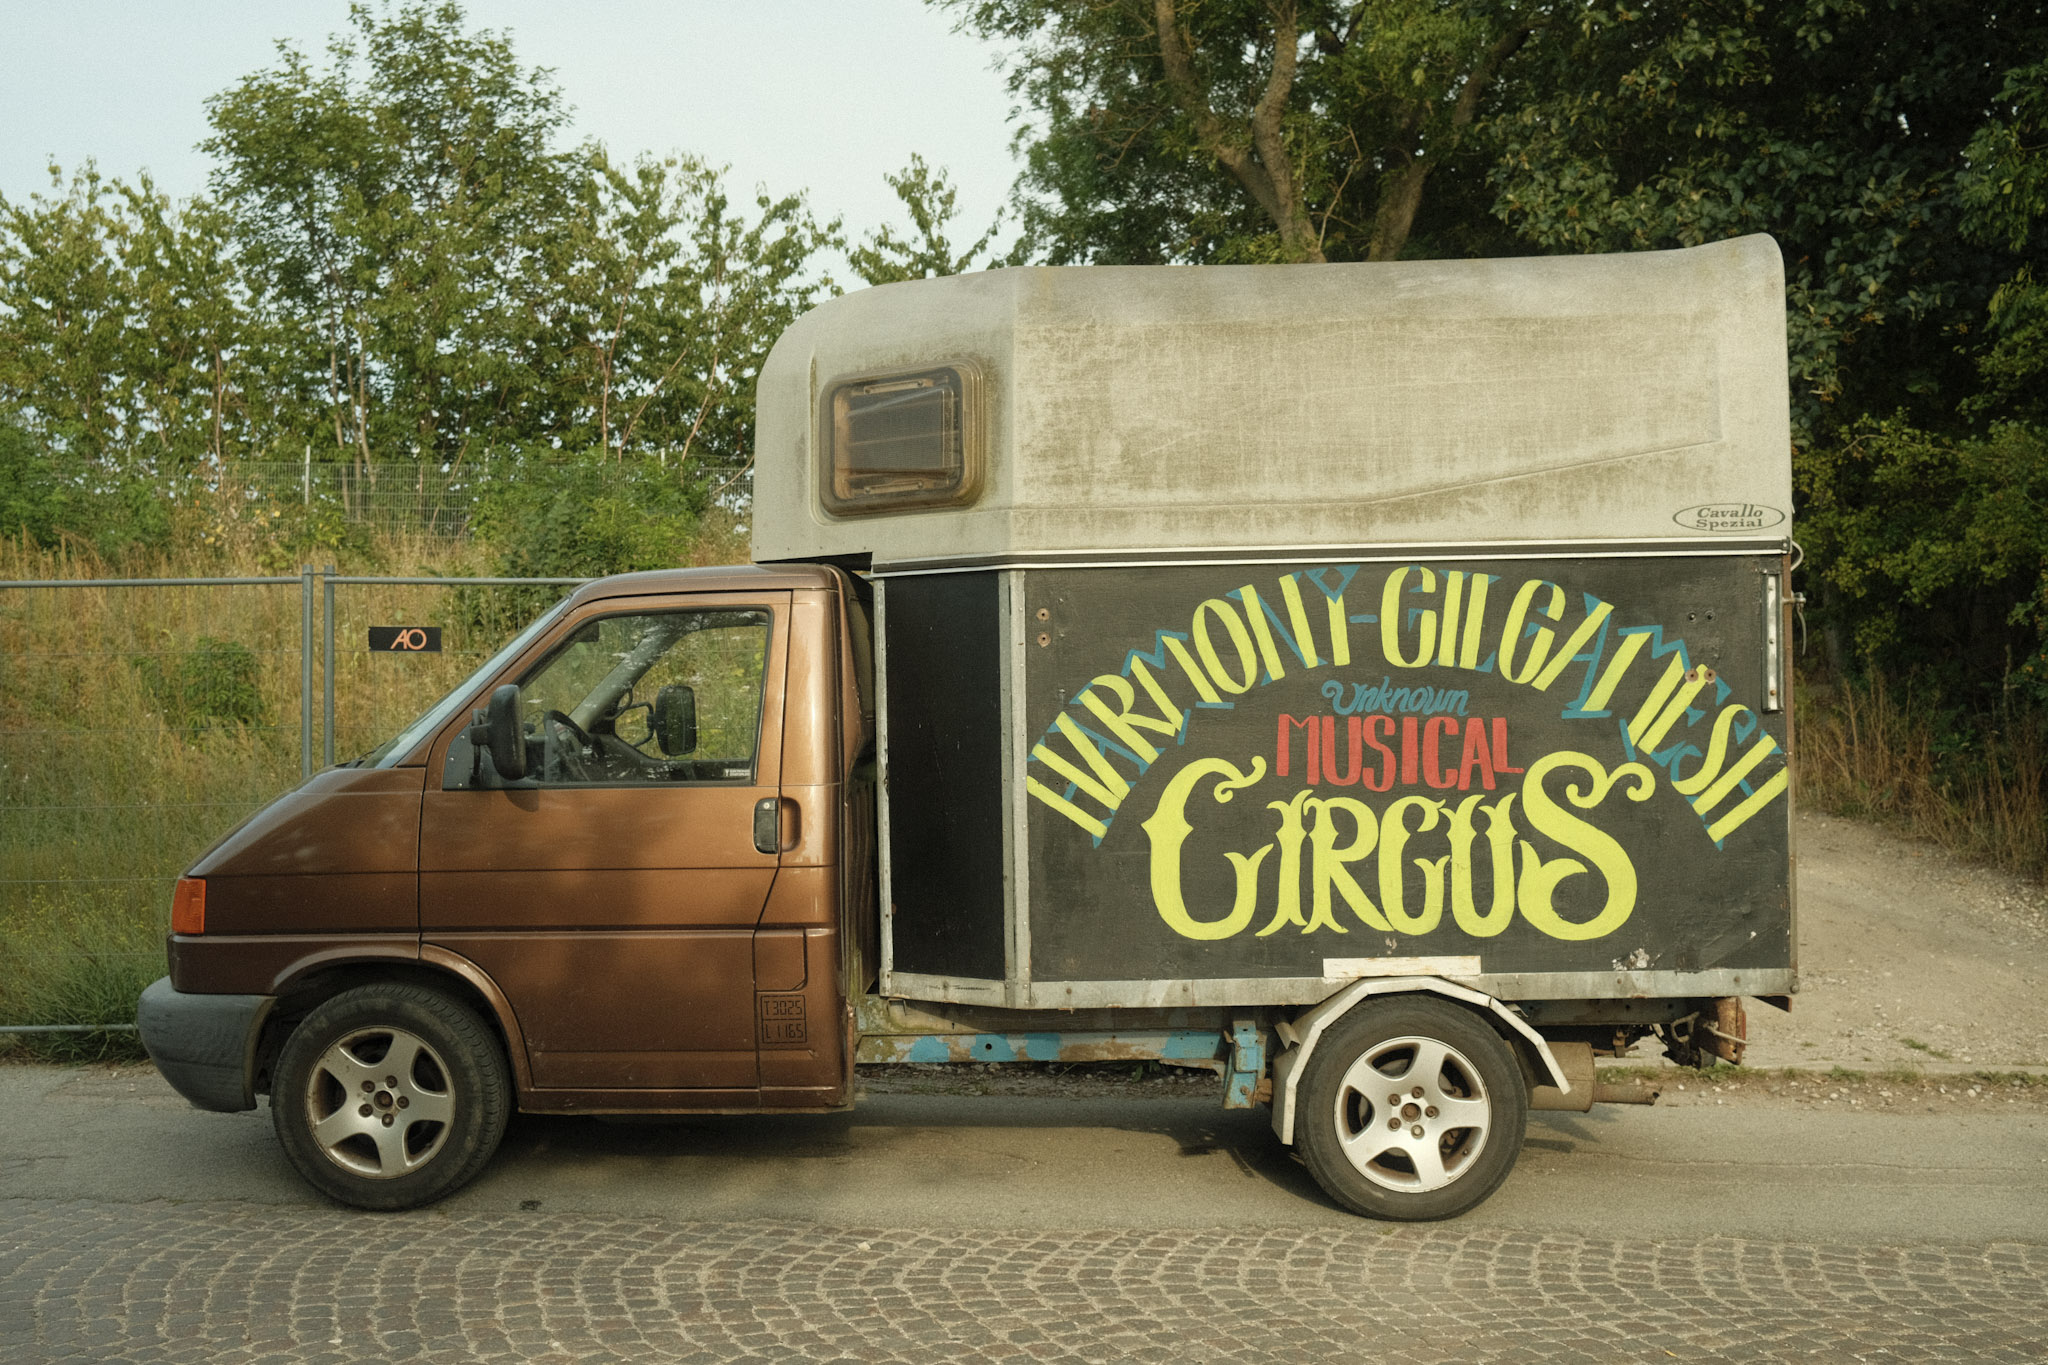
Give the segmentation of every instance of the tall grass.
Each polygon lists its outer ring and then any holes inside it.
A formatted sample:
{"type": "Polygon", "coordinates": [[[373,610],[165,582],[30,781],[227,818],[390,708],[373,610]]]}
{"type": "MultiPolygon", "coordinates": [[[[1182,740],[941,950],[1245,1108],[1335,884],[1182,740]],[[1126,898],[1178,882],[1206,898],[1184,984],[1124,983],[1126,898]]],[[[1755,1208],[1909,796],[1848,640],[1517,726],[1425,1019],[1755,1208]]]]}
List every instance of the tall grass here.
{"type": "Polygon", "coordinates": [[[1799,688],[1798,749],[1802,798],[1832,812],[1885,822],[1931,840],[1945,848],[2038,880],[2048,880],[2048,716],[2020,708],[1970,724],[1923,704],[1877,677],[1865,682],[1799,688]]]}
{"type": "MultiPolygon", "coordinates": [[[[0,1024],[132,1023],[136,996],[163,968],[171,884],[214,840],[300,779],[301,588],[295,583],[264,586],[0,589],[0,1024]]],[[[336,586],[334,754],[345,761],[394,734],[481,663],[530,617],[532,604],[520,590],[370,584],[336,586]],[[369,625],[442,625],[444,650],[435,654],[372,653],[366,645],[369,625]]],[[[261,521],[194,507],[185,514],[201,523],[179,551],[109,562],[73,545],[51,551],[0,539],[0,580],[256,576],[295,570],[290,549],[261,521]]],[[[339,551],[298,552],[343,574],[458,577],[492,572],[483,550],[470,543],[425,537],[356,537],[339,551]]],[[[11,1045],[56,1057],[135,1050],[132,1034],[36,1035],[11,1045]]],[[[720,520],[695,545],[694,562],[745,562],[744,533],[720,520]]],[[[316,726],[321,685],[316,632],[313,690],[316,726]]]]}

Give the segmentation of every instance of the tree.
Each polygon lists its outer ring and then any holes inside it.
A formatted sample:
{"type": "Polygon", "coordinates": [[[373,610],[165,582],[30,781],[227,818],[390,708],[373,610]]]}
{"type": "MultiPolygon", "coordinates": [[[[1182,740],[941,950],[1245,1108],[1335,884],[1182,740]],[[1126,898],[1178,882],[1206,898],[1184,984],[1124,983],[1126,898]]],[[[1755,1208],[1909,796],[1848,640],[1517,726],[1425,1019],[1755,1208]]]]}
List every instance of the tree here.
{"type": "Polygon", "coordinates": [[[737,209],[724,189],[722,172],[690,157],[643,158],[624,168],[593,147],[568,227],[547,255],[548,274],[560,286],[542,307],[541,330],[561,353],[565,372],[555,388],[567,400],[550,415],[551,427],[567,445],[596,445],[622,461],[630,449],[681,468],[695,454],[727,467],[749,459],[751,383],[776,336],[833,283],[812,271],[818,252],[839,242],[837,221],[819,223],[800,196],[755,195],[752,215],[737,209]]]}
{"type": "Polygon", "coordinates": [[[0,197],[0,405],[53,452],[92,467],[121,468],[143,464],[168,473],[237,448],[246,435],[240,366],[250,317],[229,256],[226,224],[217,207],[201,199],[177,207],[144,176],[135,187],[105,179],[90,165],[66,182],[59,168],[51,167],[51,191],[16,205],[0,197]]]}
{"type": "Polygon", "coordinates": [[[1021,245],[1001,257],[990,249],[1003,222],[1000,211],[988,229],[956,257],[945,230],[957,215],[957,192],[943,169],[930,168],[920,155],[913,154],[910,164],[900,173],[884,177],[911,218],[911,236],[900,232],[889,223],[847,253],[853,272],[870,285],[960,274],[975,270],[1022,263],[1021,245]]]}
{"type": "Polygon", "coordinates": [[[234,220],[242,262],[264,305],[280,317],[278,370],[302,401],[323,399],[332,445],[364,465],[391,455],[457,462],[477,438],[501,438],[498,415],[519,405],[531,339],[520,331],[547,241],[561,228],[573,200],[578,160],[552,145],[567,116],[562,96],[544,72],[524,70],[501,32],[466,32],[460,7],[447,3],[382,12],[351,6],[352,35],[330,41],[330,70],[318,71],[286,44],[275,67],[252,74],[208,103],[214,134],[202,145],[220,159],[211,186],[234,220]]]}
{"type": "Polygon", "coordinates": [[[1019,138],[1028,159],[1022,183],[1025,227],[1052,261],[1389,260],[1402,256],[1416,239],[1466,244],[1501,237],[1470,197],[1484,187],[1485,165],[1476,136],[1523,49],[1568,6],[1534,0],[1389,0],[1371,5],[1309,0],[947,0],[972,30],[1022,47],[1009,81],[1036,119],[1019,138]]]}
{"type": "Polygon", "coordinates": [[[1977,333],[1991,288],[2012,269],[2010,255],[1964,239],[1957,176],[2015,53],[2040,52],[2048,38],[2040,3],[1989,4],[1966,11],[1909,0],[1695,0],[1674,6],[1589,5],[1575,28],[1555,32],[1515,72],[1522,95],[1498,126],[1497,212],[1519,237],[1551,251],[1617,251],[1682,246],[1763,230],[1778,238],[1786,263],[1796,423],[1804,445],[1902,403],[1924,413],[1953,409],[1977,378],[1971,357],[1954,343],[1977,333]]]}
{"type": "Polygon", "coordinates": [[[1965,12],[1896,0],[1810,0],[1773,6],[1754,0],[1697,0],[1668,8],[1589,5],[1580,25],[1531,53],[1514,78],[1528,87],[1498,129],[1497,214],[1544,250],[1607,251],[1683,246],[1761,230],[1777,237],[1786,265],[1799,524],[1819,587],[1817,621],[1837,672],[1869,665],[1924,678],[1943,698],[1987,706],[2041,648],[2042,499],[2048,496],[2040,431],[1991,422],[2032,412],[2042,353],[2029,261],[2039,256],[2040,55],[2048,51],[2048,6],[1992,3],[1965,12]]]}

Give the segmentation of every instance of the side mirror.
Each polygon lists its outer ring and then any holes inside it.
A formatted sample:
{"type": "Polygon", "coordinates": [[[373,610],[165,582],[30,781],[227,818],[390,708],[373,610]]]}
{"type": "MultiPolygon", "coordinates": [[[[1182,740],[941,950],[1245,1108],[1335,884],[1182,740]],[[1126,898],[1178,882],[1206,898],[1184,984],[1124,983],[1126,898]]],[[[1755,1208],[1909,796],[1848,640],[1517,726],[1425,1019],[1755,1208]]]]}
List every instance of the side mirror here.
{"type": "Polygon", "coordinates": [[[487,705],[469,729],[470,742],[479,750],[488,752],[492,766],[503,781],[520,781],[527,775],[527,754],[520,714],[521,694],[517,685],[507,684],[494,689],[487,705]]]}
{"type": "Polygon", "coordinates": [[[661,687],[657,693],[653,709],[653,726],[659,747],[664,756],[671,757],[693,753],[698,745],[697,712],[694,691],[689,685],[673,684],[661,687]]]}

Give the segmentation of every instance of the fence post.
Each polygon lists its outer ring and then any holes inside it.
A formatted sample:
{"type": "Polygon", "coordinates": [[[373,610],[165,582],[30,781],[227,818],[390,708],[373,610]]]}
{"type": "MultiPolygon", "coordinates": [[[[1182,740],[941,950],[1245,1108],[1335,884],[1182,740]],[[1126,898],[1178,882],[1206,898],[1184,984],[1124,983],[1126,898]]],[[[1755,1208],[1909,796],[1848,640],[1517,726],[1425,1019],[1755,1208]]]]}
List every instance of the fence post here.
{"type": "Polygon", "coordinates": [[[301,689],[300,708],[302,780],[312,775],[312,681],[313,657],[314,570],[310,564],[302,564],[300,574],[302,591],[301,610],[301,689]]]}
{"type": "Polygon", "coordinates": [[[331,767],[335,761],[335,691],[334,672],[336,652],[335,611],[335,565],[329,563],[324,570],[323,628],[324,632],[322,655],[323,689],[323,764],[331,767]]]}

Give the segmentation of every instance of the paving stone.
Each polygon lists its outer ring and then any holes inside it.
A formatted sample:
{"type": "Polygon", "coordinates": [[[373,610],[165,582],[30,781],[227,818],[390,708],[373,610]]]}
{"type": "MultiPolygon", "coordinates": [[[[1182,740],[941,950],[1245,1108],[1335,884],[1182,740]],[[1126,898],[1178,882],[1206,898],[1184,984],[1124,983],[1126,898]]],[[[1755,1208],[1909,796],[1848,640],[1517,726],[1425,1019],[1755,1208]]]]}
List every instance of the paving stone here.
{"type": "Polygon", "coordinates": [[[1397,1341],[1407,1361],[1600,1361],[1655,1358],[1841,1361],[2048,1358],[2048,1247],[2030,1245],[1885,1247],[1813,1246],[1727,1239],[1681,1244],[1435,1227],[1152,1233],[1101,1230],[1032,1235],[550,1214],[411,1216],[377,1221],[404,1234],[358,1248],[365,1215],[320,1209],[255,1209],[245,1205],[116,1205],[0,1200],[0,1353],[10,1365],[81,1361],[336,1362],[371,1358],[434,1361],[860,1361],[866,1365],[968,1358],[1126,1365],[1350,1359],[1397,1341]]]}

